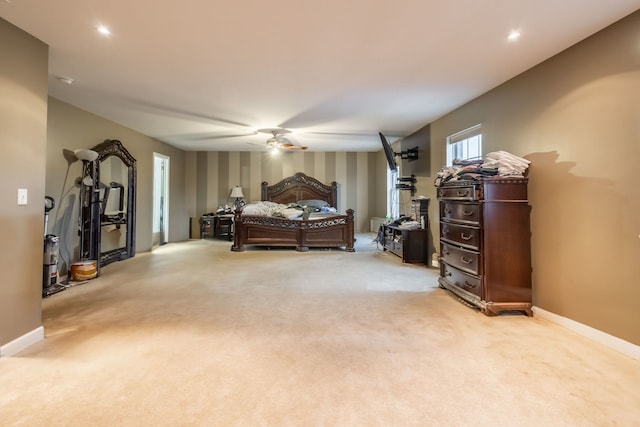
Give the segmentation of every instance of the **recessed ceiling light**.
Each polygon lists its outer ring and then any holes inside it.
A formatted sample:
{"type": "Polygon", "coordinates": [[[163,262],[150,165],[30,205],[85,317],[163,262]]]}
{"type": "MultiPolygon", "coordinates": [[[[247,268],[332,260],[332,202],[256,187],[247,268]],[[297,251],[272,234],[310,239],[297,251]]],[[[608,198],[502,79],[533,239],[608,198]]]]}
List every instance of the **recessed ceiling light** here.
{"type": "Polygon", "coordinates": [[[101,34],[105,36],[107,36],[111,35],[111,31],[107,27],[103,25],[99,25],[97,28],[97,31],[101,34]]]}
{"type": "Polygon", "coordinates": [[[520,32],[516,30],[513,30],[508,34],[507,39],[508,41],[512,42],[517,40],[520,38],[521,34],[520,32]]]}

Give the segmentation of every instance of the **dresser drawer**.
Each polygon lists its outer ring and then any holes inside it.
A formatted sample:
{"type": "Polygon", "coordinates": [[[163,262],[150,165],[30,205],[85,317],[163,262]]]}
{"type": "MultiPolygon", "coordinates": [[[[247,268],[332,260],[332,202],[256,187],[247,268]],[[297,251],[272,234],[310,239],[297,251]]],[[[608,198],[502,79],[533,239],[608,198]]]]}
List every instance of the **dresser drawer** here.
{"type": "Polygon", "coordinates": [[[472,185],[468,186],[462,186],[442,187],[438,188],[437,193],[437,197],[440,199],[456,200],[469,201],[476,201],[478,196],[477,191],[477,187],[472,185]]]}
{"type": "Polygon", "coordinates": [[[441,242],[441,248],[442,258],[445,262],[469,273],[474,274],[482,274],[480,266],[480,254],[476,252],[441,242]]]}
{"type": "Polygon", "coordinates": [[[481,236],[481,228],[446,222],[441,222],[441,239],[446,241],[464,246],[471,249],[480,250],[481,236]]]}
{"type": "Polygon", "coordinates": [[[464,272],[446,263],[443,263],[442,273],[445,280],[461,289],[474,294],[481,298],[482,296],[482,279],[464,272]]]}
{"type": "Polygon", "coordinates": [[[470,224],[479,224],[481,220],[481,205],[474,203],[463,203],[452,201],[440,201],[440,216],[441,220],[458,222],[470,224]]]}

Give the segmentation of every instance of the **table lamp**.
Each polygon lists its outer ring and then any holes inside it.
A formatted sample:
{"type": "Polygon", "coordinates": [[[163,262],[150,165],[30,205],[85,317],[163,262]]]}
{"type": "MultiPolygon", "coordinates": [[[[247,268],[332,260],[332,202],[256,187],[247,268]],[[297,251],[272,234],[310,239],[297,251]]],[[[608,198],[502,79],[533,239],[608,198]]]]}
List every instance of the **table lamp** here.
{"type": "Polygon", "coordinates": [[[232,188],[230,196],[231,198],[235,198],[235,204],[236,208],[240,207],[244,204],[242,200],[244,196],[242,189],[240,186],[234,186],[236,187],[232,188]]]}

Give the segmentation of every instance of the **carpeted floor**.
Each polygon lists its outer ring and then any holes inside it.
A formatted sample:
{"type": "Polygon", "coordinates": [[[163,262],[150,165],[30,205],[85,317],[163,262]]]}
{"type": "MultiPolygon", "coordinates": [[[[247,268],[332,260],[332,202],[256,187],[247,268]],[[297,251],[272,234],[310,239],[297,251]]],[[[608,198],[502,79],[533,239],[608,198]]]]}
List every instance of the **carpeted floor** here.
{"type": "Polygon", "coordinates": [[[396,256],[378,251],[371,235],[359,235],[355,254],[334,250],[314,250],[308,253],[248,248],[244,253],[231,253],[229,242],[206,239],[170,244],[104,268],[101,277],[43,300],[43,317],[46,339],[13,357],[0,359],[0,426],[499,426],[640,426],[640,363],[543,320],[513,314],[489,318],[469,308],[437,286],[437,270],[418,265],[402,264],[396,256]]]}

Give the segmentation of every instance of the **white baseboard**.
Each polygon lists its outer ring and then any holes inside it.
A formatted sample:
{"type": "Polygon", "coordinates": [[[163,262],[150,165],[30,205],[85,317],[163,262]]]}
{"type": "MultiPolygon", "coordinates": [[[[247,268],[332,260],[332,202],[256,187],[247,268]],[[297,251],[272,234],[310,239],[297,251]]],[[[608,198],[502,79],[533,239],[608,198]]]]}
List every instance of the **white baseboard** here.
{"type": "Polygon", "coordinates": [[[576,333],[614,350],[618,351],[635,359],[640,360],[640,346],[634,344],[606,333],[568,318],[552,313],[535,306],[532,308],[534,315],[552,322],[568,329],[576,333]]]}
{"type": "Polygon", "coordinates": [[[437,253],[433,253],[431,263],[432,267],[437,268],[441,267],[440,266],[439,261],[439,257],[437,253]]]}
{"type": "Polygon", "coordinates": [[[14,355],[41,340],[44,339],[44,328],[41,326],[25,334],[4,345],[0,346],[0,357],[9,357],[14,355]]]}

